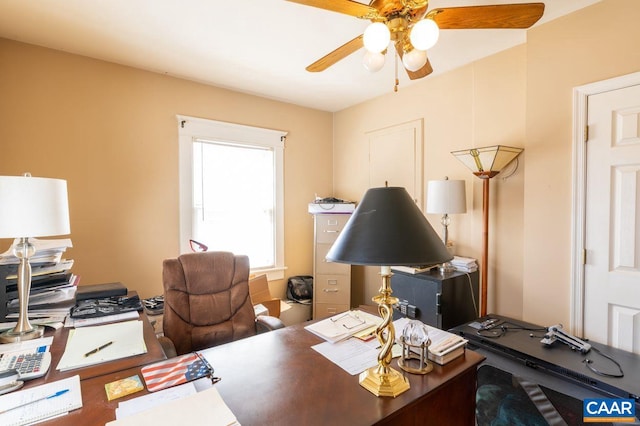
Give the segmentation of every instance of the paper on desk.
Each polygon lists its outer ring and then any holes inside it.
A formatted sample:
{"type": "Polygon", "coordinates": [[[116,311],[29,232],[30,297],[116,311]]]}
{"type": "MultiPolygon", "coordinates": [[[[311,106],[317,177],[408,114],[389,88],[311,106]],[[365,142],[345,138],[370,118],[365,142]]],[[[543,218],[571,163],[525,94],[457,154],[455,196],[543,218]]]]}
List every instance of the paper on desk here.
{"type": "Polygon", "coordinates": [[[379,317],[359,310],[355,310],[341,313],[303,327],[308,331],[320,337],[329,342],[334,343],[344,340],[359,332],[377,325],[380,321],[379,317]]]}
{"type": "Polygon", "coordinates": [[[0,396],[0,410],[9,410],[0,414],[0,424],[6,426],[31,424],[62,415],[72,410],[83,407],[79,375],[71,377],[51,382],[38,386],[0,396]],[[46,398],[64,390],[68,391],[56,397],[46,398]]]}
{"type": "Polygon", "coordinates": [[[351,375],[356,375],[369,368],[377,365],[377,356],[379,351],[377,347],[379,343],[376,339],[365,343],[355,337],[335,343],[325,342],[312,346],[312,348],[340,367],[351,375]]]}
{"type": "Polygon", "coordinates": [[[103,325],[79,328],[70,330],[64,353],[56,369],[63,371],[142,354],[147,352],[144,340],[142,321],[126,321],[103,325]],[[104,345],[109,342],[113,343],[95,353],[85,356],[89,352],[104,345]]]}
{"type": "Polygon", "coordinates": [[[187,424],[191,426],[205,425],[210,426],[224,426],[239,425],[236,418],[224,401],[215,387],[211,388],[173,400],[168,401],[151,409],[107,423],[106,426],[138,426],[142,424],[187,424]]]}
{"type": "Polygon", "coordinates": [[[125,401],[120,402],[116,410],[116,419],[121,419],[138,413],[147,410],[153,409],[158,406],[196,393],[209,388],[213,386],[209,378],[203,378],[180,385],[168,388],[141,396],[125,401]]]}

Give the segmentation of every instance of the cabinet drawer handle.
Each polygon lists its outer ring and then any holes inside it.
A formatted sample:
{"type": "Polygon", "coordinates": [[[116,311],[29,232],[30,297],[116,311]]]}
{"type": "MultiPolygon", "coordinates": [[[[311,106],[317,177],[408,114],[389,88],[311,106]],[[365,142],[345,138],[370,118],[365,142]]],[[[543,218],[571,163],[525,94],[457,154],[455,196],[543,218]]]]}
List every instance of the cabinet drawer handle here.
{"type": "Polygon", "coordinates": [[[332,292],[337,292],[340,290],[336,289],[323,289],[323,291],[327,293],[332,292]]]}
{"type": "Polygon", "coordinates": [[[339,233],[339,230],[327,230],[324,232],[331,233],[339,233]]]}

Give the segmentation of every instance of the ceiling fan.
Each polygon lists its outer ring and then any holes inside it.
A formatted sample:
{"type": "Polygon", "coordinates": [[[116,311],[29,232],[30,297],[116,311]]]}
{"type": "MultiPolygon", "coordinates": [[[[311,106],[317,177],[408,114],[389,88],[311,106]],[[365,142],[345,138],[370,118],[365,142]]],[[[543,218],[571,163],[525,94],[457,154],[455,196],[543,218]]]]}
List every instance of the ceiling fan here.
{"type": "Polygon", "coordinates": [[[526,3],[438,8],[428,11],[428,0],[371,0],[369,5],[351,0],[288,0],[288,1],[349,15],[372,22],[362,34],[349,41],[308,66],[306,70],[312,72],[323,71],[363,47],[366,49],[363,64],[368,70],[373,72],[382,68],[384,64],[384,54],[391,40],[410,79],[415,80],[429,75],[433,70],[425,52],[437,42],[439,29],[527,29],[540,19],[544,11],[544,3],[526,3]]]}

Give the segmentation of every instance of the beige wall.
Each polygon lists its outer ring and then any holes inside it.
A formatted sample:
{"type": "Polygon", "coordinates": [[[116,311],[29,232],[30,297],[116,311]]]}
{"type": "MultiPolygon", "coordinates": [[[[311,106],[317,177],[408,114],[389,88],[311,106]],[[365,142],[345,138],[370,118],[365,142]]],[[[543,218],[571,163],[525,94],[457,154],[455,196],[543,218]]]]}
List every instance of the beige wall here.
{"type": "MultiPolygon", "coordinates": [[[[82,283],[120,281],[139,290],[144,297],[161,293],[160,266],[162,259],[178,254],[177,134],[175,117],[176,113],[290,131],[285,152],[285,216],[287,276],[312,272],[312,221],[305,207],[315,194],[359,200],[368,186],[368,151],[365,132],[420,118],[424,120],[424,181],[448,177],[467,181],[468,214],[453,216],[450,232],[458,254],[480,258],[482,183],[449,153],[453,150],[499,144],[525,147],[517,170],[509,177],[491,179],[489,298],[489,311],[544,324],[559,322],[569,324],[570,312],[572,87],[640,70],[640,27],[635,22],[640,13],[638,0],[605,0],[593,6],[529,31],[527,43],[448,73],[428,78],[414,85],[334,114],[316,111],[10,41],[0,39],[0,145],[0,174],[18,174],[28,170],[34,175],[66,178],[69,182],[73,244],[69,256],[77,260],[73,270],[82,276],[82,283]]],[[[367,303],[381,284],[375,271],[354,268],[353,304],[367,303]]],[[[428,218],[439,232],[439,217],[430,214],[428,218]]],[[[284,283],[276,283],[282,295],[284,283]]]]}
{"type": "MultiPolygon", "coordinates": [[[[572,88],[584,84],[640,70],[640,52],[636,45],[640,32],[636,19],[640,14],[640,2],[629,0],[606,0],[593,6],[529,31],[527,43],[440,76],[430,77],[414,85],[335,114],[334,167],[335,193],[341,197],[359,199],[368,186],[365,131],[420,118],[424,119],[424,154],[425,180],[439,179],[445,176],[467,180],[468,214],[453,216],[450,232],[459,254],[480,258],[482,197],[481,182],[450,154],[452,150],[500,144],[524,147],[517,171],[505,180],[499,175],[491,181],[489,268],[489,311],[542,324],[559,323],[570,324],[571,303],[570,298],[572,147],[572,88]]],[[[357,303],[367,302],[379,286],[379,278],[372,272],[355,274],[357,303]]],[[[430,221],[439,232],[438,218],[428,215],[430,221]]]]}
{"type": "MultiPolygon", "coordinates": [[[[307,204],[316,194],[332,194],[332,114],[268,100],[87,58],[0,39],[0,116],[4,118],[0,130],[0,175],[17,175],[29,170],[32,175],[67,179],[70,203],[72,249],[64,256],[76,260],[72,271],[81,276],[81,284],[120,281],[147,297],[162,293],[161,276],[162,259],[179,255],[178,226],[178,138],[176,114],[181,114],[288,131],[285,153],[285,212],[286,276],[311,273],[313,221],[307,211],[307,204]]],[[[284,297],[284,281],[273,283],[272,291],[284,297]]],[[[2,251],[9,247],[10,241],[1,240],[2,251]]]]}
{"type": "MultiPolygon", "coordinates": [[[[457,254],[479,258],[481,239],[482,182],[461,163],[451,155],[451,151],[478,146],[500,144],[523,147],[524,135],[525,47],[520,46],[486,60],[403,88],[398,91],[335,114],[334,169],[335,193],[346,198],[359,200],[368,187],[368,142],[365,132],[420,118],[424,121],[424,181],[444,178],[466,180],[468,204],[468,214],[453,215],[449,231],[450,239],[454,240],[457,254]]],[[[521,285],[513,285],[511,267],[521,265],[522,235],[522,213],[523,161],[518,170],[508,180],[492,179],[491,184],[491,214],[490,227],[493,238],[490,243],[491,267],[489,271],[490,297],[489,311],[499,311],[506,315],[519,316],[522,309],[521,285]],[[502,212],[515,212],[508,215],[502,212]]],[[[354,299],[351,304],[368,303],[381,285],[375,267],[354,274],[354,299]]],[[[441,232],[440,215],[428,215],[428,219],[436,231],[441,232]]]]}
{"type": "Polygon", "coordinates": [[[527,138],[527,161],[524,210],[525,216],[523,290],[525,301],[523,318],[540,323],[549,318],[557,318],[558,322],[569,324],[570,289],[572,166],[572,89],[578,86],[640,71],[640,51],[637,46],[640,35],[637,19],[640,14],[640,2],[632,0],[605,0],[586,9],[530,31],[528,39],[527,138]]]}

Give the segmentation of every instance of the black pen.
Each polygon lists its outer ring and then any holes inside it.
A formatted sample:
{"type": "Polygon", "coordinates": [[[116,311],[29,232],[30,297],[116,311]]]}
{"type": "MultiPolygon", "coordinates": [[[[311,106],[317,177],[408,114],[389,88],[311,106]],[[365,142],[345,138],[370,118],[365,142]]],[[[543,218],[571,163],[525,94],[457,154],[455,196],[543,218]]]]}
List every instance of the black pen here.
{"type": "Polygon", "coordinates": [[[98,352],[103,349],[107,347],[113,343],[114,342],[110,341],[101,346],[88,352],[84,354],[84,357],[87,357],[98,352]]]}

